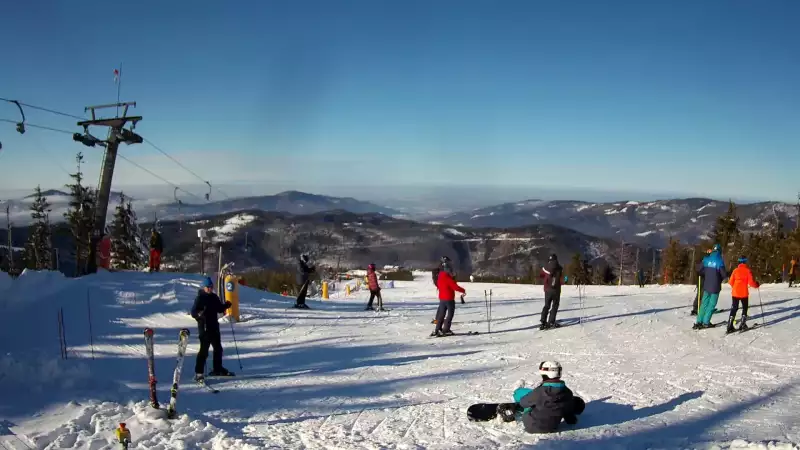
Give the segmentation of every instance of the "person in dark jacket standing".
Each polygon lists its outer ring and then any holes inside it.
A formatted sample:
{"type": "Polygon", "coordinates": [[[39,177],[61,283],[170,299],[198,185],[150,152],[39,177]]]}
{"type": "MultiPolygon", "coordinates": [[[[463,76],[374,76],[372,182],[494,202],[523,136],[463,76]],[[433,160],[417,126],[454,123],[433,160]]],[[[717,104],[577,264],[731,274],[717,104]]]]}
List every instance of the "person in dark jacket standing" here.
{"type": "Polygon", "coordinates": [[[454,334],[450,329],[455,310],[455,292],[461,292],[464,296],[467,292],[456,283],[450,272],[446,270],[441,270],[438,277],[439,304],[435,320],[436,328],[431,334],[432,337],[450,336],[454,334]]]}
{"type": "Polygon", "coordinates": [[[640,289],[645,287],[645,281],[644,272],[642,268],[639,268],[637,272],[637,281],[639,285],[640,289]]]}
{"type": "Polygon", "coordinates": [[[306,296],[309,286],[311,274],[315,271],[315,267],[309,263],[309,254],[303,253],[298,260],[297,278],[296,280],[299,290],[294,307],[301,309],[310,309],[305,303],[306,296]]]}
{"type": "MultiPolygon", "coordinates": [[[[697,270],[698,277],[696,289],[696,294],[694,297],[692,305],[692,309],[690,313],[691,316],[696,316],[700,308],[702,297],[702,288],[704,276],[702,270],[697,270]]],[[[712,253],[712,249],[708,249],[706,253],[709,255],[712,253]]],[[[698,269],[702,265],[698,264],[698,269]]]]}
{"type": "Polygon", "coordinates": [[[540,277],[544,278],[545,305],[542,311],[540,330],[544,330],[550,328],[558,328],[560,325],[556,323],[556,316],[559,308],[563,270],[562,266],[558,262],[556,254],[551,254],[547,263],[542,269],[540,277]]]}
{"type": "Polygon", "coordinates": [[[375,264],[369,264],[367,271],[368,288],[370,292],[370,297],[366,306],[366,310],[374,310],[373,303],[374,299],[378,298],[379,305],[379,309],[383,310],[382,298],[381,297],[380,287],[377,276],[375,264]]]}
{"type": "Polygon", "coordinates": [[[721,290],[722,284],[728,276],[721,253],[722,249],[721,244],[715,244],[710,254],[704,258],[697,268],[698,273],[702,273],[703,277],[703,282],[702,286],[703,292],[701,303],[696,321],[692,328],[696,330],[699,329],[711,328],[714,326],[710,322],[716,307],[721,290]]]}
{"type": "Polygon", "coordinates": [[[163,250],[163,242],[161,234],[154,228],[153,228],[150,239],[149,272],[160,272],[161,257],[163,250]]]}
{"type": "Polygon", "coordinates": [[[542,383],[534,389],[524,388],[517,388],[513,395],[516,402],[523,408],[522,419],[525,430],[529,433],[552,433],[558,431],[558,427],[562,420],[571,425],[577,423],[577,417],[586,409],[584,400],[576,396],[572,392],[561,379],[562,375],[562,367],[558,361],[545,361],[539,364],[539,372],[542,378],[542,383]]]}
{"type": "Polygon", "coordinates": [[[213,282],[210,278],[206,277],[191,309],[191,315],[198,323],[198,336],[200,343],[200,348],[198,352],[195,367],[195,380],[204,380],[204,369],[208,354],[209,347],[213,348],[213,359],[211,376],[233,376],[234,374],[223,367],[222,362],[223,351],[218,316],[231,307],[231,303],[227,301],[223,303],[213,291],[213,282]]]}

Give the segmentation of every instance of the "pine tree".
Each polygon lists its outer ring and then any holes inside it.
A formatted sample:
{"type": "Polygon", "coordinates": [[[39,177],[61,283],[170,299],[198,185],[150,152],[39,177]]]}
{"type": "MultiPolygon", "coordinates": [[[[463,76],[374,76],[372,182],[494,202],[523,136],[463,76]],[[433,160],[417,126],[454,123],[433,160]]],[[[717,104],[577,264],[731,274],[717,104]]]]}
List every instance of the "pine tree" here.
{"type": "Polygon", "coordinates": [[[575,253],[566,268],[566,274],[571,282],[576,285],[584,285],[591,284],[591,279],[589,275],[589,271],[587,261],[582,257],[580,253],[575,253]]]}
{"type": "Polygon", "coordinates": [[[111,267],[116,270],[136,270],[142,265],[142,257],[141,238],[138,227],[136,223],[136,216],[130,200],[120,193],[120,202],[115,209],[114,217],[112,222],[111,239],[111,267]]]}
{"type": "Polygon", "coordinates": [[[723,255],[727,256],[729,244],[734,244],[741,239],[741,233],[739,229],[739,219],[737,212],[736,205],[730,200],[728,211],[723,215],[717,218],[712,231],[712,238],[715,243],[719,243],[723,249],[723,255]]]}
{"type": "Polygon", "coordinates": [[[69,188],[71,197],[68,211],[64,214],[74,240],[75,250],[74,254],[76,265],[76,276],[86,274],[90,249],[91,236],[94,220],[95,191],[89,187],[83,186],[83,175],[81,171],[81,165],[84,156],[79,152],[76,157],[77,167],[76,173],[69,175],[75,182],[65,186],[69,188]]]}
{"type": "Polygon", "coordinates": [[[27,268],[38,270],[52,269],[52,260],[51,229],[49,221],[50,204],[42,192],[40,186],[36,186],[34,201],[30,207],[33,223],[25,247],[25,263],[27,268]]]}
{"type": "Polygon", "coordinates": [[[665,283],[672,284],[683,284],[691,281],[691,256],[685,247],[680,244],[679,240],[670,238],[669,243],[664,252],[663,265],[665,272],[665,283]]]}

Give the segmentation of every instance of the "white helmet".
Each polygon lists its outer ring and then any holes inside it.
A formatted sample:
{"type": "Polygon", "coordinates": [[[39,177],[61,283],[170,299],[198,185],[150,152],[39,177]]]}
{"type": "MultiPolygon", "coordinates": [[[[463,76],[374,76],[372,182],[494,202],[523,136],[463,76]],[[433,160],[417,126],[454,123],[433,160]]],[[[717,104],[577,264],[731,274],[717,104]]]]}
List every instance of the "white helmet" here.
{"type": "Polygon", "coordinates": [[[560,363],[556,361],[542,361],[539,366],[539,374],[548,378],[560,378],[562,374],[562,367],[560,363]]]}

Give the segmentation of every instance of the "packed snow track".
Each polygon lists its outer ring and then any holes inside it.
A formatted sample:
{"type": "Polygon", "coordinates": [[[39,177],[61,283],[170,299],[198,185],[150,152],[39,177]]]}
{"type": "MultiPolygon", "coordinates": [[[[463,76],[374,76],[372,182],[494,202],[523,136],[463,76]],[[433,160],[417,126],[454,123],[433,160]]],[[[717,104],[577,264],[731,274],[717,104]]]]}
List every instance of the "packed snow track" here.
{"type": "MultiPolygon", "coordinates": [[[[166,273],[106,273],[70,280],[50,272],[27,272],[17,280],[0,280],[0,449],[113,449],[117,423],[125,422],[133,435],[132,449],[495,449],[796,448],[800,440],[800,290],[770,284],[751,292],[749,324],[765,324],[758,329],[726,336],[723,327],[693,332],[689,310],[694,291],[691,286],[587,287],[582,311],[575,286],[564,286],[558,319],[565,326],[556,330],[538,330],[542,302],[541,286],[464,283],[467,304],[457,303],[454,332],[479,331],[478,335],[430,338],[437,294],[428,274],[383,290],[385,312],[365,311],[367,292],[335,293],[330,301],[309,300],[310,310],[292,309],[293,299],[242,287],[241,322],[231,325],[223,319],[224,365],[238,376],[208,381],[221,392],[214,394],[191,383],[197,344],[195,323],[187,314],[201,280],[197,275],[166,273]],[[547,358],[562,362],[566,384],[588,403],[576,426],[564,425],[559,433],[539,436],[525,433],[520,423],[469,422],[464,411],[475,402],[510,402],[513,389],[523,380],[536,385],[538,363],[547,358]],[[178,398],[178,419],[166,420],[163,410],[167,405],[180,328],[192,331],[178,398]],[[149,407],[143,328],[154,328],[159,411],[149,407]],[[63,311],[67,359],[59,358],[58,311],[63,311]],[[492,289],[491,334],[488,328],[484,291],[492,289]]],[[[719,308],[731,306],[727,286],[720,298],[719,308]]],[[[714,316],[713,323],[727,319],[727,310],[714,316]]]]}

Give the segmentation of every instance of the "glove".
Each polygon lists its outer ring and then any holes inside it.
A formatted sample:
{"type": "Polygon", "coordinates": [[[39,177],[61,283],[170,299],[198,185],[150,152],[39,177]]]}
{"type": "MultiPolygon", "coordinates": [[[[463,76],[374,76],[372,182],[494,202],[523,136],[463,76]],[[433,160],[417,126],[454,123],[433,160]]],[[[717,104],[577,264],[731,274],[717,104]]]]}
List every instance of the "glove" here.
{"type": "Polygon", "coordinates": [[[224,305],[225,305],[225,309],[227,309],[231,308],[232,304],[230,301],[226,301],[224,305]]]}
{"type": "Polygon", "coordinates": [[[756,289],[760,288],[760,283],[756,282],[755,285],[756,283],[756,289]]]}

